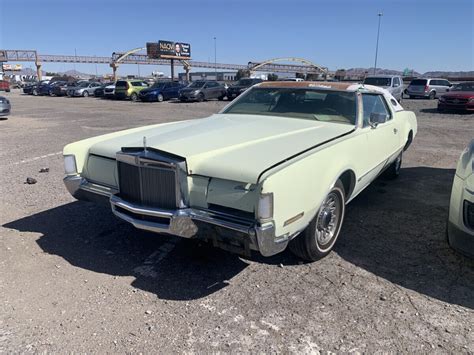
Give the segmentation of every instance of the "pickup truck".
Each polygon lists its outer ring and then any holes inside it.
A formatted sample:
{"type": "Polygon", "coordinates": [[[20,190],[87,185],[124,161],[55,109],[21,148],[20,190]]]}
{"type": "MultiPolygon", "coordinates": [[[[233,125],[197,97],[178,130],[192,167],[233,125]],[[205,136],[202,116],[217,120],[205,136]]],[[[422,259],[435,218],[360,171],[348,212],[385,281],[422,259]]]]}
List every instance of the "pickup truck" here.
{"type": "Polygon", "coordinates": [[[0,80],[0,91],[3,91],[1,90],[8,92],[10,92],[10,86],[9,82],[4,80],[0,80]]]}

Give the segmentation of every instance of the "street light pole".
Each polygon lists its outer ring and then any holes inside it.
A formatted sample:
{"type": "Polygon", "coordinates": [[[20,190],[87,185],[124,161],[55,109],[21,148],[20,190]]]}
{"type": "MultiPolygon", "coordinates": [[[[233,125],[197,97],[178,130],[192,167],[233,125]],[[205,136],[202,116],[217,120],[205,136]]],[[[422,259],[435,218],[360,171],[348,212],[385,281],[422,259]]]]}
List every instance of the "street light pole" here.
{"type": "Polygon", "coordinates": [[[217,82],[217,56],[216,37],[212,38],[214,39],[214,58],[215,56],[214,60],[215,68],[214,67],[215,71],[215,79],[217,82]]]}
{"type": "Polygon", "coordinates": [[[377,64],[378,50],[379,38],[380,30],[381,18],[383,15],[383,13],[378,13],[378,29],[377,34],[376,49],[375,56],[374,73],[373,72],[374,76],[376,74],[377,64]]]}

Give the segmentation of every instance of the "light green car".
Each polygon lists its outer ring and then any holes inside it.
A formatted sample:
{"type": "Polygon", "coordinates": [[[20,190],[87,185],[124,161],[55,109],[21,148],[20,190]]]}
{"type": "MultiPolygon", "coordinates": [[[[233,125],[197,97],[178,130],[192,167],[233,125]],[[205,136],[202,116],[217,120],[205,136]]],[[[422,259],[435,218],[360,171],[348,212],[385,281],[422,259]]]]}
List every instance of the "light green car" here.
{"type": "Polygon", "coordinates": [[[131,129],[84,140],[67,145],[64,149],[66,176],[64,180],[69,191],[75,198],[92,201],[106,200],[115,215],[141,229],[188,238],[203,238],[222,248],[248,255],[251,250],[257,250],[264,256],[271,256],[284,250],[288,247],[300,257],[307,260],[317,260],[328,254],[338,238],[347,204],[382,173],[395,177],[399,175],[403,151],[407,149],[417,133],[417,121],[413,112],[405,111],[387,91],[378,87],[353,84],[314,82],[269,82],[255,85],[219,113],[203,119],[168,123],[131,129]]]}
{"type": "Polygon", "coordinates": [[[450,246],[462,253],[474,258],[474,140],[472,140],[469,145],[462,153],[458,163],[453,183],[450,202],[447,230],[448,240],[450,246]]]}
{"type": "Polygon", "coordinates": [[[139,101],[139,92],[144,89],[149,87],[145,82],[138,80],[118,80],[115,84],[115,99],[129,99],[133,101],[139,101]]]}

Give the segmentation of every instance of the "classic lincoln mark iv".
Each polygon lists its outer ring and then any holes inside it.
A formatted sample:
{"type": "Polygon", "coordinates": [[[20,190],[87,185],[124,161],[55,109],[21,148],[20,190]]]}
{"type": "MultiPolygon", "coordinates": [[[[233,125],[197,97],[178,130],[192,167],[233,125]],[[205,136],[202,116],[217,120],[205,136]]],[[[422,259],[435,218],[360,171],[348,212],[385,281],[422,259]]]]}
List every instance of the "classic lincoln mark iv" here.
{"type": "Polygon", "coordinates": [[[395,177],[399,174],[403,151],[407,149],[418,131],[415,113],[407,111],[384,89],[368,85],[325,82],[267,82],[254,86],[218,113],[207,118],[141,127],[87,139],[67,145],[64,150],[66,176],[64,181],[71,194],[79,200],[107,201],[115,215],[141,229],[188,238],[200,238],[212,241],[215,246],[249,255],[251,250],[257,250],[264,256],[271,256],[284,250],[288,245],[295,254],[306,260],[319,260],[331,251],[339,235],[345,212],[345,206],[380,174],[395,177]]]}

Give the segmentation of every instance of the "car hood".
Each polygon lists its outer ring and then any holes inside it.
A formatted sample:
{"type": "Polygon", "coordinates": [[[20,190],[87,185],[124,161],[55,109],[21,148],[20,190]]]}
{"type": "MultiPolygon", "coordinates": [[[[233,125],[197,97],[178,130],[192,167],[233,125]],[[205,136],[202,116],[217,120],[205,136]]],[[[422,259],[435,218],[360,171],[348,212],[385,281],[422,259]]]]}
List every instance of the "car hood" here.
{"type": "Polygon", "coordinates": [[[473,98],[474,96],[474,92],[462,91],[457,91],[455,92],[449,92],[443,95],[443,97],[456,98],[473,98]]]}
{"type": "Polygon", "coordinates": [[[143,147],[143,137],[146,137],[147,147],[177,155],[186,158],[188,173],[244,182],[257,183],[261,172],[270,167],[290,157],[307,149],[352,131],[354,127],[349,125],[300,119],[294,119],[271,116],[227,114],[216,114],[207,118],[145,127],[128,131],[119,132],[91,146],[89,153],[106,157],[115,158],[117,152],[126,147],[143,147]]]}
{"type": "Polygon", "coordinates": [[[201,88],[183,88],[179,90],[182,92],[192,92],[198,90],[202,90],[202,86],[201,88]]]}

